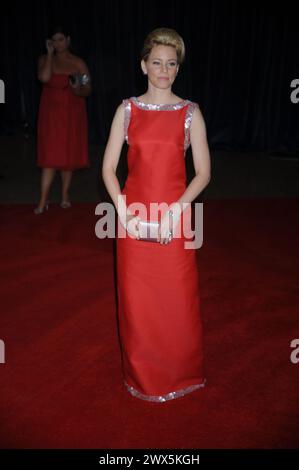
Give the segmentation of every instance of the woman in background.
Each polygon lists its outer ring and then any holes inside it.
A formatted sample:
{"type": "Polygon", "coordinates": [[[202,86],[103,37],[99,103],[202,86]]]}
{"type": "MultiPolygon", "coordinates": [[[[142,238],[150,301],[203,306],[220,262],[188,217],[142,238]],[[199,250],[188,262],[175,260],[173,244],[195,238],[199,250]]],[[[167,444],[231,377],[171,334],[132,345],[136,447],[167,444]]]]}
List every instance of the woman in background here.
{"type": "Polygon", "coordinates": [[[86,63],[79,57],[70,52],[70,35],[61,27],[57,27],[52,30],[51,39],[46,40],[47,54],[41,56],[38,61],[38,78],[43,84],[43,88],[40,101],[38,120],[37,139],[37,165],[42,168],[41,183],[41,194],[38,207],[34,210],[35,214],[42,214],[48,207],[48,197],[50,188],[57,170],[61,171],[62,191],[61,207],[66,209],[71,206],[69,193],[73,170],[89,166],[87,118],[85,98],[91,94],[90,74],[86,63]]]}

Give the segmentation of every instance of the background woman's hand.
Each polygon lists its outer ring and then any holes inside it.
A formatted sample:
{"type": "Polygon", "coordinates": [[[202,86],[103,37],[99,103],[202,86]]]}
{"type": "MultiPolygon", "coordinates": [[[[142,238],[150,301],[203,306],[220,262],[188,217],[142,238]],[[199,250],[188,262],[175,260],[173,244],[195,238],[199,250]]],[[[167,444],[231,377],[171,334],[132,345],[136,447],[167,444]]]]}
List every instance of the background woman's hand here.
{"type": "Polygon", "coordinates": [[[74,91],[75,91],[79,90],[80,86],[80,83],[79,78],[77,74],[76,74],[71,77],[73,78],[70,78],[69,82],[74,91]]]}
{"type": "Polygon", "coordinates": [[[46,48],[49,55],[52,55],[54,52],[54,48],[52,40],[48,39],[46,41],[46,48]]]}

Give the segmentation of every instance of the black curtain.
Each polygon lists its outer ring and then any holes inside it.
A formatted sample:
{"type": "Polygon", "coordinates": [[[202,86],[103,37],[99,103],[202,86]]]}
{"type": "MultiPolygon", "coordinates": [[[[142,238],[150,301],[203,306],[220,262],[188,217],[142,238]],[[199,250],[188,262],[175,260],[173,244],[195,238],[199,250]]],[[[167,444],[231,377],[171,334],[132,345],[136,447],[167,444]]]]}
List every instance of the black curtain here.
{"type": "Polygon", "coordinates": [[[1,133],[16,133],[22,124],[27,123],[35,132],[41,86],[36,77],[36,65],[39,54],[45,53],[45,42],[49,26],[54,23],[63,23],[70,27],[73,51],[87,62],[91,72],[93,84],[93,94],[87,99],[90,142],[105,144],[115,109],[122,99],[144,93],[147,81],[140,71],[139,55],[145,35],[156,27],[165,26],[175,28],[185,40],[187,55],[174,86],[174,92],[182,97],[198,102],[206,121],[210,148],[237,151],[258,151],[288,155],[299,153],[299,105],[291,101],[291,81],[299,77],[298,30],[296,15],[287,5],[267,6],[251,3],[248,7],[238,1],[215,1],[171,0],[156,1],[86,0],[82,2],[49,0],[21,2],[10,1],[1,7],[0,32],[1,49],[0,62],[0,77],[5,83],[5,104],[0,104],[1,133]]]}

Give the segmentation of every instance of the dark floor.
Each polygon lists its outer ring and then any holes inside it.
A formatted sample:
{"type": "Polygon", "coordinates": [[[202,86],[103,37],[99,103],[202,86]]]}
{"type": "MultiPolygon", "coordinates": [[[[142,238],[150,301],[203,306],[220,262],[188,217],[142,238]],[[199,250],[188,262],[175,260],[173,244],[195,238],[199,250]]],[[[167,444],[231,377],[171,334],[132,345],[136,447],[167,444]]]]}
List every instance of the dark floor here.
{"type": "MultiPolygon", "coordinates": [[[[212,178],[204,193],[204,199],[217,198],[244,198],[267,197],[299,197],[299,158],[288,157],[284,156],[279,157],[266,155],[262,153],[237,153],[216,150],[211,152],[212,168],[212,178]]],[[[26,138],[22,135],[0,137],[0,203],[36,203],[39,197],[40,171],[36,166],[35,137],[26,138]]],[[[91,165],[89,169],[78,170],[74,175],[71,193],[71,199],[75,202],[98,202],[105,197],[105,190],[99,176],[104,148],[99,146],[90,145],[90,155],[91,165]]],[[[57,173],[51,192],[50,199],[53,202],[60,202],[60,178],[57,173]]],[[[187,158],[187,172],[190,181],[193,171],[192,158],[188,153],[187,158]]],[[[121,184],[125,177],[123,169],[124,163],[120,163],[119,167],[121,184]]],[[[125,162],[126,158],[122,157],[121,162],[125,162]]]]}

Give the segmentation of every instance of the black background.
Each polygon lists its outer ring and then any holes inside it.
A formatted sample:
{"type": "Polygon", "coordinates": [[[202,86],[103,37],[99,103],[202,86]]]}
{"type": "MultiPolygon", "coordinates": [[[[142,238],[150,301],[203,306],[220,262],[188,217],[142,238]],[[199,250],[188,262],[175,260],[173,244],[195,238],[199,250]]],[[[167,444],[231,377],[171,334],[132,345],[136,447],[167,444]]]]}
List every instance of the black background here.
{"type": "Polygon", "coordinates": [[[0,127],[2,135],[17,132],[24,122],[28,122],[31,130],[35,132],[41,86],[36,77],[36,66],[39,55],[46,52],[45,43],[50,25],[63,23],[70,29],[73,52],[83,58],[90,68],[93,85],[93,93],[87,100],[90,143],[105,144],[115,109],[122,99],[144,93],[147,85],[146,78],[141,73],[139,56],[145,36],[152,30],[162,26],[175,28],[182,36],[186,45],[186,59],[179,73],[173,89],[175,93],[198,103],[206,121],[210,148],[237,151],[259,151],[271,153],[278,152],[285,155],[299,153],[299,104],[293,104],[290,99],[292,79],[299,78],[298,28],[296,12],[293,7],[284,2],[277,6],[236,1],[208,1],[174,0],[156,1],[86,0],[82,2],[52,0],[46,1],[7,2],[1,6],[0,33],[1,54],[0,59],[0,77],[5,83],[6,103],[0,105],[0,127]]]}

